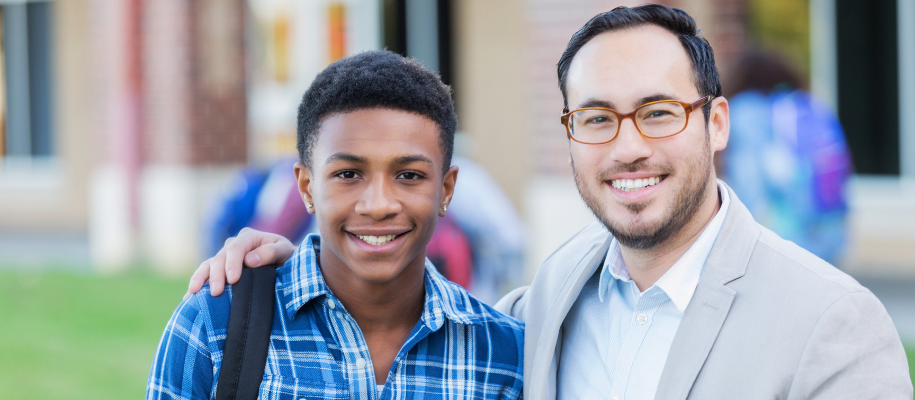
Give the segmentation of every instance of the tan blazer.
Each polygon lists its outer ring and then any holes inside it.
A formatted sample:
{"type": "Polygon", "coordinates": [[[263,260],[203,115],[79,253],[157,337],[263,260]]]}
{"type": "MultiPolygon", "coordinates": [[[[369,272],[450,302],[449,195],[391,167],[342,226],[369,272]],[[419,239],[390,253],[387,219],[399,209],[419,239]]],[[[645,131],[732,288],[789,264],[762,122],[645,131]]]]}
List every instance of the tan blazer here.
{"type": "MultiPolygon", "coordinates": [[[[686,310],[660,379],[655,399],[913,399],[913,391],[906,358],[898,333],[883,306],[870,291],[833,266],[757,224],[729,187],[731,201],[726,219],[705,264],[696,290],[686,310]]],[[[560,247],[540,266],[530,286],[517,289],[501,299],[496,308],[525,322],[524,396],[528,399],[555,399],[557,376],[561,355],[562,323],[585,283],[601,265],[613,237],[598,221],[584,228],[560,247]]]]}

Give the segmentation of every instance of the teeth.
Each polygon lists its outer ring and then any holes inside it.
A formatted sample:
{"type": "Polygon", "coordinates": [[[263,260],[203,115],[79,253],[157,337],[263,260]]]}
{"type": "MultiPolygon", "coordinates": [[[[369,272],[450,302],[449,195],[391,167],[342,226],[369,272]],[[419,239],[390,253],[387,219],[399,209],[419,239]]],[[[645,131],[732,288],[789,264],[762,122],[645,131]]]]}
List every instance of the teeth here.
{"type": "Polygon", "coordinates": [[[646,187],[655,185],[660,182],[661,178],[659,175],[655,177],[640,179],[619,179],[611,181],[611,185],[616,188],[627,192],[632,191],[644,189],[646,187]]]}
{"type": "Polygon", "coordinates": [[[385,244],[393,240],[397,235],[373,236],[369,236],[355,235],[360,239],[372,245],[376,246],[385,244]]]}

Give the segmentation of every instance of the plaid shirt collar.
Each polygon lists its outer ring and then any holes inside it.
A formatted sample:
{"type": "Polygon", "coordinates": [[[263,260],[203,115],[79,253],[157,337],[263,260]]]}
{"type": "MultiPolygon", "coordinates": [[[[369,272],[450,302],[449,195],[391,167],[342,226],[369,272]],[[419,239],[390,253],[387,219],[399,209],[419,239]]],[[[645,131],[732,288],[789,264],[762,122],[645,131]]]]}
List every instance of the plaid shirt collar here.
{"type": "MultiPolygon", "coordinates": [[[[317,262],[317,257],[320,250],[320,235],[310,234],[303,241],[283,267],[278,269],[280,299],[284,305],[287,318],[291,320],[300,309],[309,302],[322,296],[335,300],[342,306],[326,284],[317,262]]],[[[426,258],[424,279],[425,293],[425,302],[421,320],[427,328],[434,332],[443,326],[446,318],[455,323],[464,324],[483,324],[479,315],[473,312],[467,292],[461,290],[453,283],[445,279],[426,258]]]]}

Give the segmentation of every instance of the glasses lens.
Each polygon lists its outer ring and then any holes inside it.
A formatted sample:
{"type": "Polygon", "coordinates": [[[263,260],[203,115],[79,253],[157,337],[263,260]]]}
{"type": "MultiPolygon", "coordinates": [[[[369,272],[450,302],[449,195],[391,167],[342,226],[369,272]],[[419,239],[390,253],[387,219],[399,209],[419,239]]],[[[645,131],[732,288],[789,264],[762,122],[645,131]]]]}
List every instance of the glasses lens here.
{"type": "Polygon", "coordinates": [[[617,131],[619,123],[618,118],[615,113],[605,110],[578,110],[570,115],[569,120],[569,129],[576,140],[586,143],[601,143],[609,141],[614,137],[617,131]]]}
{"type": "Polygon", "coordinates": [[[660,102],[646,105],[637,110],[635,117],[638,123],[639,128],[644,135],[650,137],[664,137],[676,134],[685,128],[687,121],[686,111],[681,104],[672,102],[660,102]]]}

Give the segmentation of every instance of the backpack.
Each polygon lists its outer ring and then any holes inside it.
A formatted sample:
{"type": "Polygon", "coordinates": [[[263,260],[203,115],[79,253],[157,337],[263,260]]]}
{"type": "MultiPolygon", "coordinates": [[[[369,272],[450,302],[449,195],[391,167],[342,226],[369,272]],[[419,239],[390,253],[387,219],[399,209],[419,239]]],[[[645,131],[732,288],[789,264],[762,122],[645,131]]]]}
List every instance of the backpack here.
{"type": "Polygon", "coordinates": [[[264,373],[272,328],[274,311],[276,271],[273,265],[259,268],[243,268],[239,281],[232,286],[232,296],[224,352],[216,389],[216,400],[256,399],[264,373]]]}

